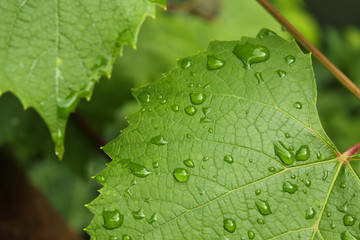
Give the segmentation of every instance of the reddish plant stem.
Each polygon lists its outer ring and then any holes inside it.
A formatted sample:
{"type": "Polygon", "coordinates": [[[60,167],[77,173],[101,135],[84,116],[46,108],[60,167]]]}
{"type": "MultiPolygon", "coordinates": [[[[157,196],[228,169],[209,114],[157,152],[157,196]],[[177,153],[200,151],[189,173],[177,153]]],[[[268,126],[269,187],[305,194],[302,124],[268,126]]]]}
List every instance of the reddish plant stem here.
{"type": "Polygon", "coordinates": [[[314,55],[314,56],[321,64],[327,68],[329,72],[339,80],[354,96],[360,100],[360,91],[355,84],[330,61],[314,46],[288,21],[285,17],[281,15],[279,11],[266,0],[257,0],[276,20],[285,27],[302,46],[314,55]]]}
{"type": "Polygon", "coordinates": [[[344,155],[348,157],[350,157],[354,155],[360,151],[360,142],[356,144],[349,149],[345,152],[344,152],[343,156],[344,155]]]}

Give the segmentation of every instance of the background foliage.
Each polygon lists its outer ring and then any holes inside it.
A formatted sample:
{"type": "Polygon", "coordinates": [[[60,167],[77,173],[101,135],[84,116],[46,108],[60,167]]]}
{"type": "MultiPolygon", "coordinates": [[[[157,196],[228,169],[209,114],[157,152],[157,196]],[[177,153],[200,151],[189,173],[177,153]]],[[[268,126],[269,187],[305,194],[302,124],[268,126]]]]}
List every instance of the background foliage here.
{"type": "MultiPolygon", "coordinates": [[[[52,205],[75,231],[87,238],[81,230],[90,222],[92,215],[83,205],[94,199],[100,186],[89,178],[104,168],[108,159],[98,147],[117,137],[120,130],[126,127],[127,123],[124,117],[134,112],[139,107],[131,95],[130,88],[139,87],[160,78],[161,74],[170,70],[176,65],[176,58],[192,55],[205,48],[210,40],[234,40],[243,35],[253,36],[263,27],[271,28],[284,37],[290,37],[255,1],[219,0],[190,0],[188,1],[169,1],[167,13],[158,8],[157,19],[147,19],[140,32],[136,51],[129,48],[124,48],[124,56],[116,60],[111,79],[102,79],[95,87],[91,102],[81,101],[77,109],[77,114],[70,115],[65,142],[66,150],[63,161],[59,162],[54,154],[54,147],[49,133],[44,123],[33,109],[24,110],[18,99],[8,92],[0,97],[0,153],[2,161],[15,161],[24,171],[34,185],[42,191],[52,205]],[[90,126],[99,138],[91,138],[86,126],[90,126]]],[[[334,26],[327,24],[333,22],[339,15],[323,17],[322,11],[318,12],[311,1],[289,1],[273,0],[274,4],[339,67],[359,86],[360,82],[360,32],[349,11],[355,5],[345,3],[341,6],[351,5],[349,9],[342,11],[340,6],[336,5],[337,14],[341,14],[342,24],[334,26]]],[[[342,152],[360,140],[360,103],[348,92],[319,64],[314,60],[314,65],[318,88],[318,110],[326,132],[342,152]]],[[[0,219],[3,224],[4,214],[0,219]]],[[[4,166],[3,171],[9,171],[4,166]]]]}

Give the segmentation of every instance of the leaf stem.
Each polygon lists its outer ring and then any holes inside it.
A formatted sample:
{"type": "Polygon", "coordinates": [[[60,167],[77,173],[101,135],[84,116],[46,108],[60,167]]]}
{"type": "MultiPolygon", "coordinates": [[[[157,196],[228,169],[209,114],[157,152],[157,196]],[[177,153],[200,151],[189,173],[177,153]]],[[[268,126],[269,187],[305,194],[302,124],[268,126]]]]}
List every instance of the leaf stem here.
{"type": "Polygon", "coordinates": [[[360,151],[360,142],[356,144],[349,149],[345,152],[342,154],[345,155],[346,157],[350,157],[354,155],[358,152],[360,151]]]}
{"type": "Polygon", "coordinates": [[[330,61],[314,46],[288,21],[285,17],[281,15],[279,11],[270,3],[266,0],[257,0],[276,20],[285,27],[302,46],[314,55],[314,56],[321,64],[327,68],[329,72],[339,80],[354,96],[360,100],[360,91],[354,83],[330,61]]]}

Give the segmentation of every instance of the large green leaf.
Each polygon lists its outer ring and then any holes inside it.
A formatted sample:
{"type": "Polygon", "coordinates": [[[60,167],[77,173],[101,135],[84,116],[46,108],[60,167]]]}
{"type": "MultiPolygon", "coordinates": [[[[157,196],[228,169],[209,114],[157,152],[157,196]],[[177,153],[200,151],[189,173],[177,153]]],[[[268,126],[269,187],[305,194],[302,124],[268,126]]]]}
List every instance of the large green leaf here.
{"type": "Polygon", "coordinates": [[[81,98],[90,99],[94,84],[102,74],[109,75],[116,54],[120,53],[123,45],[128,44],[134,47],[140,25],[146,16],[154,16],[154,2],[164,4],[164,0],[139,0],[135,1],[117,0],[110,0],[104,1],[92,0],[86,2],[66,0],[45,1],[15,0],[0,1],[0,94],[9,90],[19,97],[25,109],[30,106],[35,108],[47,123],[56,146],[56,151],[61,159],[63,152],[63,142],[66,122],[69,115],[76,107],[81,98]]]}
{"type": "Polygon", "coordinates": [[[354,239],[359,232],[359,224],[356,220],[360,213],[358,201],[360,162],[358,157],[353,157],[347,165],[345,155],[340,157],[338,151],[322,129],[316,109],[316,86],[309,55],[304,55],[295,43],[287,41],[266,30],[259,32],[258,38],[243,38],[239,41],[225,42],[212,42],[207,51],[179,61],[179,67],[149,86],[135,90],[134,95],[141,103],[142,108],[128,118],[130,126],[117,138],[104,147],[105,152],[114,160],[107,168],[96,176],[97,180],[104,184],[100,196],[87,206],[96,215],[86,231],[95,239],[141,239],[350,239],[354,239]]]}

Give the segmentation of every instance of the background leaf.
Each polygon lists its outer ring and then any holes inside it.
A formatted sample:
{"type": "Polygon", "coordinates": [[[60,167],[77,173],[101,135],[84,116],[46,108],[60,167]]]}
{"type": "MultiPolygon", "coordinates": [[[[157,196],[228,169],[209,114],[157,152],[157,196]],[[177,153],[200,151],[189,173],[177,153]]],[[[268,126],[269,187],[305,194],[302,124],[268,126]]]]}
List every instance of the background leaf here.
{"type": "MultiPolygon", "coordinates": [[[[146,16],[154,16],[154,5],[147,0],[131,1],[90,1],[85,4],[79,1],[30,2],[26,0],[20,1],[5,0],[0,3],[1,28],[0,43],[0,93],[11,91],[20,99],[24,107],[34,107],[47,123],[56,146],[56,152],[61,159],[64,149],[63,144],[65,128],[68,116],[76,107],[81,98],[90,99],[94,84],[102,74],[109,75],[116,55],[120,52],[123,45],[128,44],[134,47],[140,25],[146,16]]],[[[160,1],[163,5],[165,1],[160,1]]]]}

